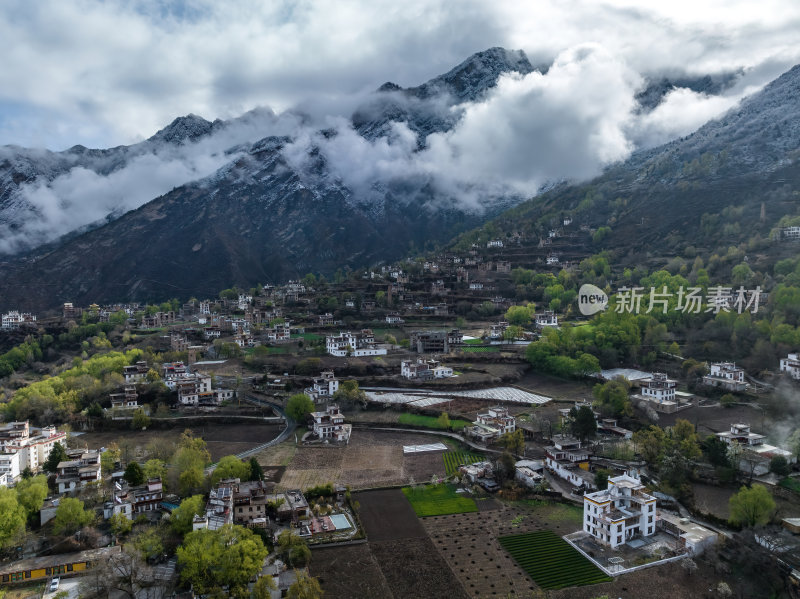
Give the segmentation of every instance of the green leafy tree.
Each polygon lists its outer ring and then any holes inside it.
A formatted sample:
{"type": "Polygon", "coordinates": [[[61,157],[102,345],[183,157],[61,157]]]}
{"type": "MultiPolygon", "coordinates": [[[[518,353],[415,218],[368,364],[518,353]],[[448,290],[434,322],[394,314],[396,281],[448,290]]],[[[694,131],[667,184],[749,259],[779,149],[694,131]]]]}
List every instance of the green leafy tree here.
{"type": "Polygon", "coordinates": [[[155,558],[164,553],[164,547],[162,537],[158,529],[153,527],[148,527],[134,538],[134,546],[140,553],[143,559],[147,560],[155,558]]]}
{"type": "Polygon", "coordinates": [[[303,539],[289,530],[284,530],[279,535],[277,541],[277,551],[286,564],[292,567],[301,567],[306,565],[311,557],[311,551],[303,539]]]}
{"type": "Polygon", "coordinates": [[[500,445],[504,447],[508,451],[514,454],[520,455],[524,453],[525,448],[524,435],[522,429],[518,429],[512,432],[507,432],[500,436],[499,441],[500,445]]]}
{"type": "Polygon", "coordinates": [[[769,522],[771,515],[775,509],[775,502],[768,490],[762,485],[754,485],[748,489],[745,485],[739,491],[729,499],[730,523],[746,527],[751,527],[760,524],[765,524],[769,522]]]}
{"type": "Polygon", "coordinates": [[[153,458],[146,461],[142,468],[145,478],[148,479],[160,478],[163,482],[166,478],[167,470],[165,462],[157,458],[153,458]]]}
{"type": "Polygon", "coordinates": [[[134,412],[131,423],[132,429],[139,430],[147,428],[150,424],[150,419],[143,408],[138,408],[134,412]]]}
{"type": "Polygon", "coordinates": [[[791,472],[791,466],[787,460],[784,456],[774,456],[770,462],[770,471],[780,476],[788,476],[791,472]]]}
{"type": "Polygon", "coordinates": [[[608,481],[611,471],[607,469],[599,468],[595,473],[595,483],[598,489],[602,490],[606,489],[608,485],[608,481]]]}
{"type": "Polygon", "coordinates": [[[233,455],[229,455],[221,458],[211,476],[211,481],[214,486],[222,479],[234,478],[238,478],[243,481],[247,480],[250,475],[250,466],[248,462],[244,462],[239,458],[233,455]]]}
{"type": "Polygon", "coordinates": [[[249,480],[254,481],[259,481],[264,479],[264,473],[263,469],[255,457],[251,457],[249,461],[250,474],[249,475],[249,480]]]}
{"type": "Polygon", "coordinates": [[[53,446],[47,460],[43,463],[43,468],[46,472],[53,473],[57,472],[59,463],[68,459],[66,451],[62,443],[56,442],[53,446]]]}
{"type": "Polygon", "coordinates": [[[94,512],[84,508],[84,502],[78,499],[66,497],[61,499],[55,513],[53,529],[56,534],[67,535],[73,534],[82,528],[91,525],[96,519],[94,512]]]}
{"type": "Polygon", "coordinates": [[[277,584],[271,576],[264,575],[259,577],[255,584],[254,584],[250,594],[251,599],[271,599],[273,590],[278,590],[277,584]]]}
{"type": "Polygon", "coordinates": [[[710,435],[702,442],[702,450],[710,464],[716,467],[730,467],[731,463],[729,455],[728,446],[722,439],[715,435],[710,435]]]}
{"type": "Polygon", "coordinates": [[[119,537],[129,533],[132,530],[133,524],[132,520],[128,519],[124,514],[118,513],[113,515],[109,519],[109,523],[113,534],[119,537]]]}
{"type": "Polygon", "coordinates": [[[15,545],[25,532],[26,512],[24,506],[19,503],[16,491],[7,487],[0,487],[0,548],[6,548],[15,545]]]}
{"type": "Polygon", "coordinates": [[[190,584],[196,593],[223,597],[223,587],[228,587],[228,595],[235,597],[245,597],[249,594],[247,590],[249,580],[259,572],[268,553],[260,537],[250,530],[241,526],[227,525],[218,530],[200,529],[187,534],[182,545],[177,549],[177,557],[183,583],[190,584]]]}
{"type": "Polygon", "coordinates": [[[599,409],[605,414],[618,417],[621,416],[631,416],[633,412],[631,404],[628,396],[629,388],[629,384],[624,380],[615,379],[601,384],[597,384],[593,389],[593,396],[596,398],[599,409]]]}
{"type": "Polygon", "coordinates": [[[101,469],[104,476],[110,475],[114,470],[115,464],[121,460],[121,451],[116,443],[112,442],[106,450],[101,455],[101,469]]]}
{"type": "Polygon", "coordinates": [[[447,412],[442,412],[437,419],[437,427],[444,430],[450,430],[451,423],[447,412]]]}
{"type": "Polygon", "coordinates": [[[298,422],[303,422],[306,416],[314,410],[314,403],[306,394],[295,394],[289,398],[286,408],[286,412],[289,417],[298,422]]]}
{"type": "Polygon", "coordinates": [[[592,409],[588,406],[572,407],[569,413],[570,421],[570,426],[573,435],[582,441],[592,438],[596,434],[597,428],[597,423],[592,409]]]}
{"type": "Polygon", "coordinates": [[[44,474],[21,480],[16,484],[15,489],[19,503],[23,506],[29,519],[36,518],[46,499],[49,493],[47,478],[44,474]]]}
{"type": "Polygon", "coordinates": [[[634,433],[633,440],[638,451],[649,465],[654,465],[659,463],[664,452],[666,441],[666,435],[660,427],[652,425],[649,428],[640,430],[634,433]]]}
{"type": "Polygon", "coordinates": [[[123,476],[128,483],[132,486],[137,486],[143,484],[145,480],[144,472],[141,466],[136,462],[131,462],[126,468],[123,476]]]}
{"type": "Polygon", "coordinates": [[[531,306],[522,306],[516,305],[508,308],[505,314],[505,319],[509,324],[523,327],[531,323],[533,310],[531,306]]]}
{"type": "Polygon", "coordinates": [[[181,501],[180,505],[171,513],[170,521],[172,529],[177,533],[182,535],[191,531],[193,519],[195,515],[201,515],[205,513],[205,501],[203,495],[195,495],[181,501]]]}
{"type": "Polygon", "coordinates": [[[291,585],[287,592],[287,599],[319,599],[324,595],[319,581],[302,570],[296,572],[297,576],[296,582],[291,585]]]}
{"type": "Polygon", "coordinates": [[[195,437],[191,431],[187,429],[181,436],[177,449],[173,458],[171,484],[177,482],[179,490],[182,495],[188,495],[201,488],[205,479],[204,470],[211,460],[205,441],[201,438],[195,437]]]}

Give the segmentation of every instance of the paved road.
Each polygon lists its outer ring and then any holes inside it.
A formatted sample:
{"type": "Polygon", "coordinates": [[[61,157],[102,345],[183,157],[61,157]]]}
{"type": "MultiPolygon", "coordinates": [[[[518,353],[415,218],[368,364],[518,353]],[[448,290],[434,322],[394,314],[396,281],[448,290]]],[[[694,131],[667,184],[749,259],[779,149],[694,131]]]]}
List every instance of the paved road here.
{"type": "MultiPolygon", "coordinates": [[[[280,405],[275,403],[260,399],[247,393],[244,397],[245,401],[257,405],[274,409],[286,423],[286,427],[282,430],[280,434],[272,440],[235,455],[242,459],[252,456],[271,446],[281,443],[289,438],[296,428],[296,422],[288,416],[280,405]]],[[[205,469],[206,475],[212,473],[216,467],[216,463],[205,469]]],[[[274,418],[258,418],[265,421],[274,421],[274,418]]]]}

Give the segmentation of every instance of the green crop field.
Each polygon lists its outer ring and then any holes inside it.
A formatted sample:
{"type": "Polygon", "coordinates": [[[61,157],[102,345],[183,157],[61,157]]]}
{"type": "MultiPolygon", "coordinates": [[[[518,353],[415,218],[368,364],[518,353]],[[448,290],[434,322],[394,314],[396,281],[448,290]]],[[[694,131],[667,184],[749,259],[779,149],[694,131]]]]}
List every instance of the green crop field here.
{"type": "MultiPolygon", "coordinates": [[[[442,426],[439,423],[437,417],[406,413],[401,413],[397,421],[401,424],[410,425],[424,428],[428,428],[440,430],[444,430],[442,426]]],[[[471,424],[470,422],[463,420],[450,420],[450,425],[453,430],[458,431],[471,424]]]]}
{"type": "Polygon", "coordinates": [[[474,353],[484,353],[499,352],[499,346],[468,346],[462,346],[461,349],[463,352],[474,353]]]}
{"type": "Polygon", "coordinates": [[[442,454],[443,459],[447,476],[452,476],[456,474],[460,465],[465,464],[465,465],[477,462],[484,461],[484,456],[467,452],[455,451],[451,451],[442,454]]]}
{"type": "Polygon", "coordinates": [[[559,589],[567,587],[594,584],[613,580],[563,539],[551,531],[542,530],[523,534],[500,537],[499,542],[530,577],[543,589],[559,589]]]}
{"type": "Polygon", "coordinates": [[[479,339],[467,339],[462,341],[466,345],[480,345],[484,343],[483,340],[479,339]]]}
{"type": "Polygon", "coordinates": [[[444,484],[413,487],[405,487],[401,489],[409,501],[418,517],[465,513],[478,511],[474,500],[456,493],[453,486],[444,484]]]}
{"type": "Polygon", "coordinates": [[[780,486],[795,492],[800,493],[800,483],[797,479],[786,477],[779,482],[780,486]]]}

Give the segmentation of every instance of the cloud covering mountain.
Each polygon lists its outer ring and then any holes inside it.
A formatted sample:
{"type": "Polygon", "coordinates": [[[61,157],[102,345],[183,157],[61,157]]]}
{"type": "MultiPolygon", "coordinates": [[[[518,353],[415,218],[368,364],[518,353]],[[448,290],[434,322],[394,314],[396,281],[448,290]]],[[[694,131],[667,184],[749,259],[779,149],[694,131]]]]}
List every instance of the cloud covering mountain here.
{"type": "Polygon", "coordinates": [[[116,217],[188,182],[202,180],[243,155],[254,143],[269,136],[289,139],[282,151],[288,164],[309,178],[321,176],[348,188],[348,198],[357,203],[384,202],[386,186],[392,186],[397,202],[425,187],[434,190],[429,203],[474,212],[530,197],[544,186],[563,180],[581,180],[597,175],[606,165],[627,158],[634,149],[651,147],[687,133],[734,105],[750,88],[741,72],[729,74],[712,95],[688,80],[677,87],[667,79],[654,83],[601,44],[583,44],[561,51],[552,62],[534,67],[523,52],[496,48],[473,56],[441,76],[412,89],[386,83],[376,91],[331,97],[314,96],[278,114],[265,107],[236,118],[212,123],[194,115],[181,118],[141,143],[104,150],[88,150],[80,145],[63,152],[21,149],[13,146],[0,147],[0,253],[17,253],[116,217]],[[326,172],[314,174],[310,159],[317,153],[325,158],[326,172]]]}

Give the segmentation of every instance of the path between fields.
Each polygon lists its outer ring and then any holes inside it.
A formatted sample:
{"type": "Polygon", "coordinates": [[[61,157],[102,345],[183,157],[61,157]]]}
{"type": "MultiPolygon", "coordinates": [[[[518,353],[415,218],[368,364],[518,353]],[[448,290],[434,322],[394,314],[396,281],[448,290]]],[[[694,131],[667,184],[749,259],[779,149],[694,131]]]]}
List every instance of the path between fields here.
{"type": "MultiPolygon", "coordinates": [[[[234,455],[241,459],[249,457],[258,453],[267,448],[281,443],[288,439],[296,428],[296,422],[288,416],[280,405],[260,399],[250,395],[245,395],[245,401],[264,407],[270,407],[284,419],[286,426],[277,437],[265,443],[234,455]]],[[[206,476],[210,474],[216,469],[216,464],[212,464],[205,469],[206,476]]],[[[265,417],[260,419],[267,420],[265,417]]],[[[275,420],[271,418],[268,420],[275,420]]]]}

